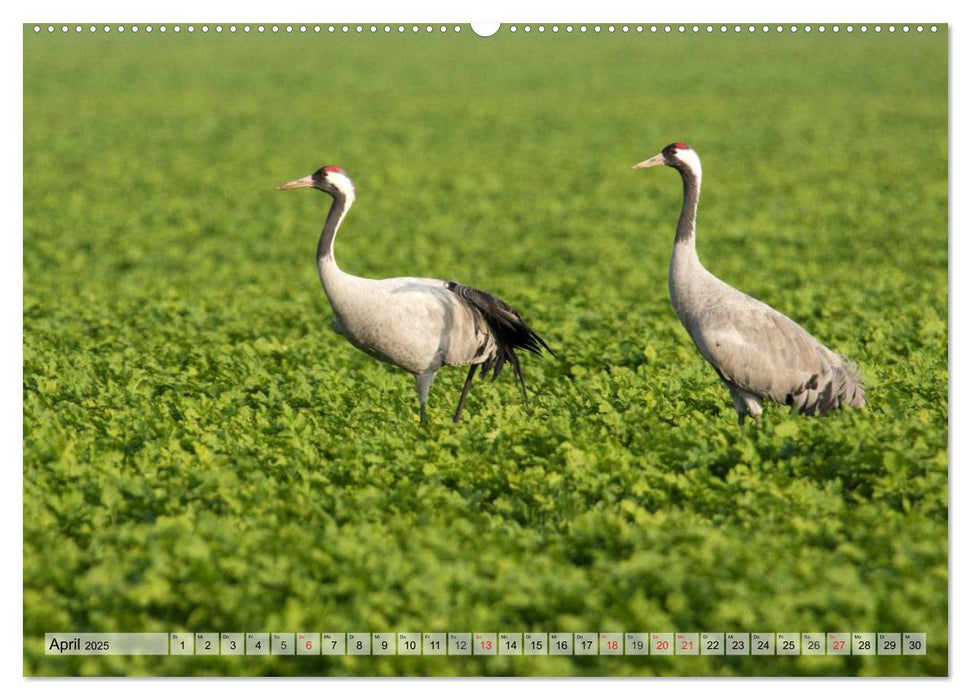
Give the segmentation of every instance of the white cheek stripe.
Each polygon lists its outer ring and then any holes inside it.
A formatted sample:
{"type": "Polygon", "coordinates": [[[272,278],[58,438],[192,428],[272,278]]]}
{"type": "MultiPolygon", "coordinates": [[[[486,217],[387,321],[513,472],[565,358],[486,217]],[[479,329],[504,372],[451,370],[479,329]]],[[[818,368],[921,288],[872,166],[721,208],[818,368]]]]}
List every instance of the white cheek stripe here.
{"type": "Polygon", "coordinates": [[[348,200],[353,200],[355,196],[355,192],[353,184],[347,176],[341,173],[330,171],[327,174],[327,179],[339,190],[346,196],[348,200]]]}
{"type": "Polygon", "coordinates": [[[702,171],[701,163],[700,159],[695,151],[689,148],[685,149],[678,149],[676,153],[677,157],[699,178],[700,178],[702,171]]]}

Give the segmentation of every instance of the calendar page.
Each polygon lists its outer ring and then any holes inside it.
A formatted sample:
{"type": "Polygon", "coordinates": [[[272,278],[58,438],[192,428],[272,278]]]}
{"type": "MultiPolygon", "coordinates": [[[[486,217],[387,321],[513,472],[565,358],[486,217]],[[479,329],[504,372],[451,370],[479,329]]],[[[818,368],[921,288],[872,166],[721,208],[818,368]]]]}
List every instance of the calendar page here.
{"type": "Polygon", "coordinates": [[[29,676],[942,676],[949,673],[948,582],[948,25],[944,23],[457,23],[295,22],[121,23],[101,21],[23,25],[23,670],[29,676]]]}

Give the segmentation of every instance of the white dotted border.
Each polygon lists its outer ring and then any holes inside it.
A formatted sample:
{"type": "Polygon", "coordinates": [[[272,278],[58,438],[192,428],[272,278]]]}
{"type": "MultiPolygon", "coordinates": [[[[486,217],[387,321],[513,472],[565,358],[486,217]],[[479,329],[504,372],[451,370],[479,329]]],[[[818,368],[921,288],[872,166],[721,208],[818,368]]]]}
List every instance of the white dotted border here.
{"type": "Polygon", "coordinates": [[[127,32],[134,33],[142,32],[149,33],[210,33],[271,34],[343,33],[347,34],[358,33],[383,34],[400,33],[458,33],[464,30],[458,25],[398,25],[348,24],[339,25],[275,24],[179,25],[113,25],[109,24],[99,25],[73,25],[35,24],[31,27],[35,34],[45,33],[123,33],[127,32]]]}
{"type": "MultiPolygon", "coordinates": [[[[418,25],[335,24],[324,25],[288,24],[170,25],[101,25],[33,24],[32,29],[35,34],[102,33],[187,33],[276,34],[281,33],[403,34],[459,33],[464,31],[460,25],[418,25]]],[[[935,33],[939,31],[938,25],[794,25],[768,24],[728,25],[667,24],[659,25],[583,25],[548,25],[513,24],[500,28],[500,32],[512,34],[549,33],[555,34],[588,33],[690,33],[694,34],[737,33],[761,34],[778,33],[881,33],[885,31],[889,33],[922,33],[926,30],[935,33]]]]}

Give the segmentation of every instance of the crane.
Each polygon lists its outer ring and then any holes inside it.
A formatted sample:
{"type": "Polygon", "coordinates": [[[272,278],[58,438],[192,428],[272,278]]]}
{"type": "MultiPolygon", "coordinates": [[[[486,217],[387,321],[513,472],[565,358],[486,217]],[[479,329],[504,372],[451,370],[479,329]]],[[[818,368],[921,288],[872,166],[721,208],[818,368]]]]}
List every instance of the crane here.
{"type": "Polygon", "coordinates": [[[420,406],[420,423],[427,423],[426,400],[436,374],[442,366],[470,366],[453,420],[459,422],[477,368],[483,378],[491,368],[494,381],[508,361],[520,385],[524,404],[529,409],[525,382],[516,349],[522,349],[542,357],[542,349],[552,353],[547,345],[508,304],[486,292],[451,281],[414,277],[369,279],[347,274],[339,268],[334,256],[334,240],[341,223],[355,200],[355,188],[348,174],[339,167],[327,164],[308,176],[277,186],[278,191],[313,187],[330,195],[333,201],[318,241],[317,262],[321,282],[334,314],[332,328],[353,345],[373,357],[404,369],[414,375],[420,406]]]}
{"type": "Polygon", "coordinates": [[[695,242],[696,216],[702,176],[701,162],[696,152],[682,141],[668,145],[658,154],[631,167],[637,169],[666,165],[677,170],[683,179],[684,197],[669,268],[669,290],[673,308],[703,357],[711,364],[730,393],[741,425],[748,414],[759,424],[764,399],[790,406],[792,410],[807,415],[824,414],[843,405],[861,407],[865,405],[865,392],[854,363],[827,348],[794,321],[762,302],[735,289],[710,273],[698,260],[695,242]]]}

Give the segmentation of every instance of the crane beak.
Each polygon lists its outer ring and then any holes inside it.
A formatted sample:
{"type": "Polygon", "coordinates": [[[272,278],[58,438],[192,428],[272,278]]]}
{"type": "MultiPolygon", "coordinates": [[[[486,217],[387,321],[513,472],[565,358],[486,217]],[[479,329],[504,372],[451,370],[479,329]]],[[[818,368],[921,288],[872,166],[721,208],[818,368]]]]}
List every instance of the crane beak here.
{"type": "Polygon", "coordinates": [[[280,191],[301,188],[314,187],[313,177],[309,175],[306,177],[282,184],[276,187],[276,191],[280,191]]]}
{"type": "Polygon", "coordinates": [[[653,157],[638,163],[630,167],[633,169],[643,169],[665,164],[663,154],[659,153],[653,157]]]}

